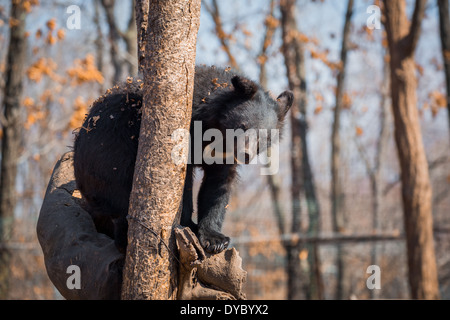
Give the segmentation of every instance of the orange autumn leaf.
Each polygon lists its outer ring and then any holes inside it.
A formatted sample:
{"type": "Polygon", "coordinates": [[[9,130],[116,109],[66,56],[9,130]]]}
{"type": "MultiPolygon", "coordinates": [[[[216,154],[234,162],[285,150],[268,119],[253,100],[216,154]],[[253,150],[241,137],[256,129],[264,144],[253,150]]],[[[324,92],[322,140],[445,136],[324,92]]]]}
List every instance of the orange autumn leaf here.
{"type": "Polygon", "coordinates": [[[318,102],[323,102],[324,100],[323,94],[322,96],[319,92],[314,92],[314,99],[318,102]]]}
{"type": "Polygon", "coordinates": [[[26,73],[29,79],[35,82],[40,82],[43,76],[48,76],[52,79],[54,80],[58,80],[59,79],[55,73],[54,71],[56,70],[57,66],[55,62],[50,58],[43,58],[43,57],[39,59],[29,67],[26,73]]]}
{"type": "Polygon", "coordinates": [[[416,69],[421,77],[422,76],[424,75],[424,67],[421,65],[417,63],[415,65],[416,69]]]}
{"type": "Polygon", "coordinates": [[[342,99],[342,105],[343,109],[350,109],[352,104],[352,99],[348,93],[344,93],[342,99]]]}
{"type": "Polygon", "coordinates": [[[46,24],[47,28],[51,31],[53,31],[55,29],[56,25],[56,20],[57,19],[53,18],[49,20],[48,20],[46,24]]]}
{"type": "Polygon", "coordinates": [[[297,33],[297,40],[301,41],[299,42],[308,43],[310,41],[309,38],[309,37],[302,33],[298,32],[297,33]]]}
{"type": "Polygon", "coordinates": [[[72,80],[72,85],[80,85],[87,82],[96,82],[101,84],[104,80],[103,76],[100,72],[95,65],[95,59],[92,54],[88,54],[85,59],[78,59],[74,61],[74,67],[67,70],[67,73],[72,80]]]}
{"type": "Polygon", "coordinates": [[[69,122],[69,128],[74,129],[75,129],[81,126],[85,118],[87,112],[88,106],[88,105],[81,96],[79,96],[75,99],[74,104],[74,111],[69,122]]]}
{"type": "Polygon", "coordinates": [[[57,40],[58,39],[49,32],[46,39],[46,43],[52,45],[56,43],[57,40]]]}
{"type": "Polygon", "coordinates": [[[273,15],[268,15],[265,19],[264,24],[268,27],[273,29],[277,28],[279,24],[279,20],[274,17],[273,15]]]}
{"type": "Polygon", "coordinates": [[[332,62],[328,60],[328,51],[323,52],[319,52],[313,49],[310,49],[311,58],[316,59],[321,61],[326,65],[333,71],[338,71],[342,69],[342,62],[340,61],[336,62],[332,62]]]}
{"type": "Polygon", "coordinates": [[[34,99],[30,97],[26,97],[26,99],[25,97],[22,103],[24,106],[29,108],[30,107],[34,106],[34,99]]]}
{"type": "Polygon", "coordinates": [[[22,1],[22,6],[28,14],[29,13],[30,13],[33,6],[35,6],[39,5],[39,0],[26,0],[22,1]]]}
{"type": "Polygon", "coordinates": [[[306,249],[304,249],[300,251],[299,255],[299,259],[302,260],[306,260],[308,257],[308,250],[306,249]]]}
{"type": "Polygon", "coordinates": [[[45,118],[46,114],[46,113],[40,110],[29,110],[26,121],[24,125],[25,129],[29,130],[33,124],[40,120],[42,120],[45,118]]]}
{"type": "Polygon", "coordinates": [[[20,25],[20,20],[16,19],[15,19],[11,17],[10,19],[9,17],[9,26],[10,28],[15,27],[19,25],[20,25]]]}
{"type": "Polygon", "coordinates": [[[361,127],[357,126],[355,129],[356,133],[357,136],[361,136],[363,133],[363,129],[361,127]]]}
{"type": "Polygon", "coordinates": [[[314,110],[314,114],[316,115],[322,112],[323,108],[322,105],[318,105],[314,110]]]}
{"type": "Polygon", "coordinates": [[[374,29],[371,29],[366,26],[363,26],[363,31],[366,35],[366,39],[369,41],[373,41],[374,39],[374,29]]]}
{"type": "Polygon", "coordinates": [[[437,107],[441,108],[445,108],[447,105],[447,100],[445,95],[438,91],[434,91],[429,94],[429,98],[431,98],[432,103],[436,105],[437,107]]]}
{"type": "Polygon", "coordinates": [[[264,64],[267,60],[268,59],[266,55],[259,55],[256,60],[257,60],[257,63],[261,65],[262,64],[264,64]]]}
{"type": "Polygon", "coordinates": [[[65,37],[65,33],[64,29],[59,29],[57,32],[57,36],[58,40],[63,40],[65,37]]]}
{"type": "Polygon", "coordinates": [[[250,37],[252,36],[252,32],[245,28],[242,28],[241,31],[245,36],[250,37]]]}

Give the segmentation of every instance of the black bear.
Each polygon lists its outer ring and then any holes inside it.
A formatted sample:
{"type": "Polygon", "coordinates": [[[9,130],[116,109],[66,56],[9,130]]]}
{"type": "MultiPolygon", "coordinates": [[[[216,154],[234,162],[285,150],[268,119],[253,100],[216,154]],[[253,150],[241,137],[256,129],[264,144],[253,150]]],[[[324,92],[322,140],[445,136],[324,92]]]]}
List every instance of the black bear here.
{"type": "MultiPolygon", "coordinates": [[[[84,198],[98,230],[114,238],[116,245],[120,251],[124,252],[127,244],[127,216],[140,129],[143,81],[133,80],[114,87],[94,102],[83,124],[75,138],[74,149],[74,170],[77,186],[84,198]]],[[[285,116],[293,101],[293,94],[288,90],[279,95],[276,101],[256,83],[229,69],[201,66],[197,66],[195,71],[190,147],[191,151],[199,147],[204,151],[208,143],[193,137],[194,133],[194,125],[200,121],[202,133],[210,129],[220,130],[225,138],[227,129],[267,129],[282,129],[285,116]]],[[[232,184],[237,174],[237,162],[214,163],[202,161],[188,164],[183,197],[183,207],[180,224],[191,228],[197,235],[201,244],[207,252],[216,253],[222,251],[228,246],[230,239],[221,233],[222,226],[232,184]],[[193,174],[195,165],[201,167],[204,173],[198,196],[198,224],[192,223],[193,201],[192,194],[193,174]]],[[[244,151],[245,157],[243,162],[248,163],[254,155],[244,151]]],[[[262,152],[262,148],[257,148],[256,154],[262,152]]],[[[235,146],[232,153],[240,151],[235,146]]],[[[249,144],[243,144],[244,148],[249,144]]]]}

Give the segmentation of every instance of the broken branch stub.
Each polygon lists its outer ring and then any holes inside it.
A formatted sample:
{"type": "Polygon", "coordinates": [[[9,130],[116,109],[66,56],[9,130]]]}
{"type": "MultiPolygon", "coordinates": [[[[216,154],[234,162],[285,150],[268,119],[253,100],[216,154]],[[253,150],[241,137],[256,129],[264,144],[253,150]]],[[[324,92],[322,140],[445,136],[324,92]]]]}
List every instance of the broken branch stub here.
{"type": "Polygon", "coordinates": [[[245,295],[243,292],[243,284],[245,283],[247,274],[242,268],[242,260],[237,251],[233,248],[226,250],[214,255],[206,254],[194,233],[189,228],[180,226],[174,229],[180,259],[178,293],[178,300],[204,300],[245,299],[245,295]]]}

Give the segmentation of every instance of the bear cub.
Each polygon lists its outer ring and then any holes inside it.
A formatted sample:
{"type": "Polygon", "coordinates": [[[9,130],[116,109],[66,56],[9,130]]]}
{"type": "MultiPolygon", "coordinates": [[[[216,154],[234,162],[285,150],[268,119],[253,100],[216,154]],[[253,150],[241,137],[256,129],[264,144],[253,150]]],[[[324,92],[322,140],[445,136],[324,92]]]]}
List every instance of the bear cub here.
{"type": "MultiPolygon", "coordinates": [[[[74,145],[74,170],[77,186],[86,202],[87,208],[93,219],[98,231],[114,238],[116,246],[121,252],[125,252],[127,244],[127,216],[140,130],[143,81],[133,80],[114,87],[94,102],[82,126],[76,135],[74,145]]],[[[285,116],[293,101],[293,94],[289,91],[282,92],[275,100],[258,84],[231,70],[214,67],[197,66],[195,72],[191,127],[190,150],[205,150],[210,142],[206,142],[194,137],[194,125],[200,120],[202,133],[209,129],[220,130],[224,138],[228,129],[238,130],[258,129],[282,129],[285,116]]],[[[227,248],[230,238],[220,233],[230,195],[231,187],[237,175],[237,162],[207,163],[202,159],[199,163],[188,163],[183,196],[183,207],[180,224],[191,228],[197,235],[202,246],[210,253],[217,253],[227,248]],[[194,167],[201,167],[204,175],[198,195],[198,225],[192,221],[193,205],[192,187],[194,167]]],[[[255,153],[240,150],[235,146],[233,152],[245,152],[245,163],[249,163],[254,155],[265,150],[258,149],[255,153]]],[[[246,148],[249,144],[241,144],[241,148],[246,148]]],[[[269,140],[266,147],[270,147],[269,140]]],[[[228,144],[225,138],[223,143],[228,144]]]]}

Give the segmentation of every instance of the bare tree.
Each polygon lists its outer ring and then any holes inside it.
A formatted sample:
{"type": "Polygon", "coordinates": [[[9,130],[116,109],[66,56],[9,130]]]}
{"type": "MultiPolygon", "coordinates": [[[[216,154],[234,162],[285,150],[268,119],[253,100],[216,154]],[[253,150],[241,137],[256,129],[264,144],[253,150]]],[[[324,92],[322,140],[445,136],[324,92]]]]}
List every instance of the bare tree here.
{"type": "Polygon", "coordinates": [[[439,13],[440,31],[440,35],[441,43],[445,74],[446,81],[447,101],[447,106],[449,125],[449,131],[450,129],[450,21],[449,4],[448,0],[438,0],[439,13]]]}
{"type": "MultiPolygon", "coordinates": [[[[382,187],[382,166],[386,158],[387,145],[390,135],[389,125],[391,121],[389,93],[389,55],[384,55],[383,75],[380,95],[381,95],[379,119],[379,132],[376,144],[376,148],[374,158],[371,163],[365,149],[357,135],[355,137],[355,141],[358,153],[363,161],[365,167],[370,181],[371,192],[372,226],[373,232],[377,233],[381,231],[381,224],[380,215],[383,196],[382,187]]],[[[371,265],[380,265],[376,242],[372,243],[371,254],[371,265]]],[[[371,290],[370,295],[373,300],[379,296],[379,290],[371,290]]]]}
{"type": "Polygon", "coordinates": [[[110,57],[111,56],[112,63],[114,70],[113,82],[116,83],[120,81],[122,74],[122,60],[119,54],[119,47],[120,33],[118,28],[115,22],[114,11],[115,4],[115,0],[101,0],[101,3],[105,11],[108,25],[109,27],[110,57]]]}
{"type": "MultiPolygon", "coordinates": [[[[137,11],[137,15],[148,15],[148,17],[139,16],[137,22],[148,21],[148,26],[140,40],[144,38],[146,42],[146,55],[144,61],[144,89],[143,110],[138,152],[130,201],[128,243],[123,279],[122,299],[174,299],[176,295],[177,281],[176,276],[175,243],[172,228],[179,218],[186,166],[175,164],[171,157],[171,151],[176,144],[171,139],[171,134],[177,129],[183,128],[189,130],[192,108],[196,41],[199,24],[200,8],[200,0],[179,0],[177,1],[149,1],[148,11],[137,11]]],[[[140,10],[144,2],[137,0],[135,9],[140,10]]]]}
{"type": "MultiPolygon", "coordinates": [[[[21,133],[23,128],[22,119],[22,106],[21,102],[22,90],[26,52],[26,44],[25,25],[26,11],[24,1],[11,1],[10,30],[10,36],[6,66],[6,78],[4,90],[4,107],[1,122],[3,131],[1,151],[0,186],[0,242],[5,243],[11,238],[14,218],[14,211],[16,204],[16,185],[17,165],[20,152],[21,133]]],[[[7,299],[9,288],[9,264],[11,256],[9,250],[3,245],[0,249],[0,299],[7,299]]]]}
{"type": "Polygon", "coordinates": [[[216,0],[212,0],[212,8],[205,3],[204,4],[205,9],[208,11],[212,18],[215,25],[215,31],[218,37],[221,44],[222,48],[225,52],[228,58],[230,66],[237,70],[239,69],[239,67],[234,56],[231,52],[230,48],[229,43],[230,36],[224,30],[222,25],[221,14],[220,16],[219,6],[216,0]]]}
{"type": "Polygon", "coordinates": [[[404,225],[406,235],[410,290],[412,299],[439,299],[439,292],[433,234],[432,195],[428,166],[421,134],[417,104],[415,65],[414,54],[418,41],[425,9],[426,0],[416,0],[411,23],[406,15],[406,2],[400,1],[384,1],[384,8],[386,19],[385,25],[387,34],[390,58],[392,107],[394,119],[395,137],[401,172],[404,225]]]}
{"type": "Polygon", "coordinates": [[[121,79],[123,71],[124,63],[127,67],[127,74],[131,76],[136,76],[138,73],[138,64],[136,59],[138,50],[136,41],[137,33],[136,23],[135,0],[130,1],[129,4],[131,9],[126,29],[123,31],[117,26],[114,11],[116,3],[115,0],[100,0],[104,9],[109,30],[110,54],[114,71],[113,81],[116,83],[121,79]],[[122,52],[119,47],[121,39],[125,42],[126,52],[122,52]]]}
{"type": "MultiPolygon", "coordinates": [[[[269,8],[270,9],[269,13],[266,18],[265,25],[265,30],[263,42],[259,59],[260,68],[259,81],[263,88],[267,88],[267,79],[266,64],[268,59],[267,56],[267,51],[270,46],[272,42],[275,31],[277,27],[278,23],[273,23],[275,7],[275,0],[271,0],[269,8]]],[[[277,223],[278,229],[280,236],[283,236],[285,232],[285,223],[284,214],[281,207],[280,192],[280,179],[275,175],[267,175],[267,182],[269,186],[272,200],[273,211],[277,223]]]]}
{"type": "Polygon", "coordinates": [[[126,55],[127,55],[125,60],[128,67],[128,74],[135,77],[138,73],[138,66],[136,56],[137,58],[137,45],[136,40],[137,36],[136,17],[135,4],[135,0],[132,0],[130,3],[131,10],[130,11],[130,15],[127,26],[126,30],[122,32],[119,29],[119,32],[126,45],[126,55]]]}
{"type": "MultiPolygon", "coordinates": [[[[345,227],[345,208],[340,171],[341,164],[340,145],[340,123],[341,113],[343,106],[343,99],[345,91],[345,84],[347,56],[350,44],[349,37],[353,7],[353,0],[348,0],[344,24],[340,57],[340,69],[337,78],[336,97],[331,138],[331,203],[332,225],[334,232],[339,233],[343,231],[345,227]]],[[[337,244],[337,276],[336,299],[343,299],[347,293],[344,287],[345,275],[344,253],[341,245],[337,244]]]]}
{"type": "MultiPolygon", "coordinates": [[[[103,56],[104,50],[104,44],[103,33],[102,31],[99,17],[100,13],[100,0],[96,0],[94,3],[94,16],[93,21],[95,25],[96,29],[97,37],[94,43],[95,44],[96,52],[96,65],[98,70],[103,74],[104,70],[104,60],[103,56]]],[[[104,94],[104,84],[100,84],[100,90],[99,88],[100,94],[104,94]]]]}
{"type": "MultiPolygon", "coordinates": [[[[304,191],[309,217],[308,235],[317,236],[319,229],[319,216],[320,208],[316,194],[314,180],[309,158],[308,148],[306,110],[307,104],[306,70],[305,66],[304,49],[297,36],[298,32],[295,16],[295,0],[285,0],[280,3],[282,19],[283,52],[289,85],[290,89],[294,92],[295,99],[291,112],[291,146],[292,152],[291,156],[292,184],[291,189],[293,222],[291,231],[295,234],[300,232],[300,196],[304,191]]],[[[305,247],[308,251],[308,277],[306,295],[308,299],[323,299],[323,291],[319,263],[318,246],[309,244],[305,247]]],[[[292,273],[289,277],[293,283],[288,284],[289,290],[297,290],[295,283],[300,279],[291,279],[297,274],[295,270],[299,267],[298,254],[302,247],[298,244],[291,244],[296,248],[288,250],[288,265],[294,270],[287,270],[292,273]]],[[[291,292],[288,297],[295,298],[299,293],[291,292]]]]}
{"type": "MultiPolygon", "coordinates": [[[[284,0],[280,2],[282,32],[283,44],[282,48],[288,77],[289,85],[293,91],[295,97],[291,110],[290,123],[291,121],[291,185],[292,217],[291,232],[298,235],[301,231],[301,222],[300,218],[301,208],[301,200],[300,195],[302,188],[302,153],[300,127],[302,126],[301,119],[301,104],[306,102],[306,93],[302,88],[305,84],[302,80],[297,72],[296,68],[299,57],[297,55],[300,50],[296,50],[299,43],[294,40],[294,33],[297,29],[295,22],[294,12],[295,0],[284,0]]],[[[294,242],[286,243],[287,259],[288,287],[288,299],[299,299],[302,291],[306,291],[301,286],[305,281],[305,276],[301,271],[300,254],[301,248],[299,244],[294,242]]]]}

